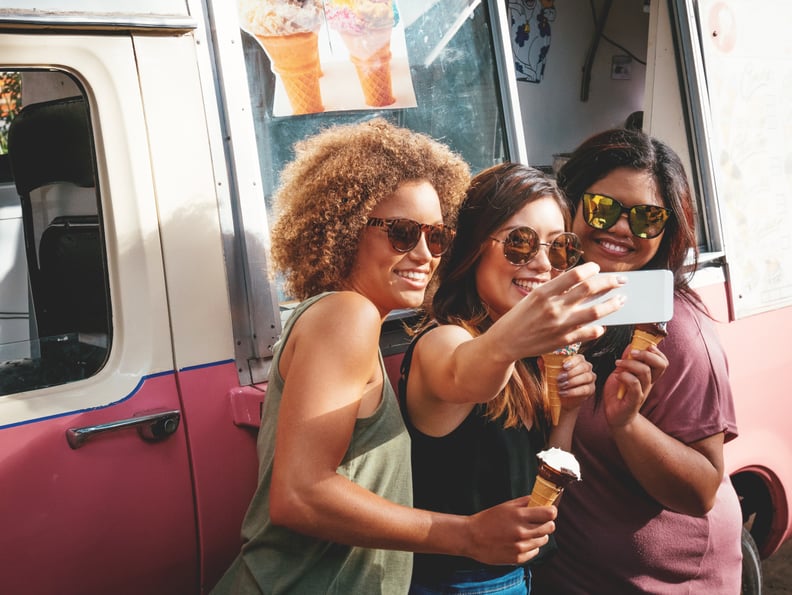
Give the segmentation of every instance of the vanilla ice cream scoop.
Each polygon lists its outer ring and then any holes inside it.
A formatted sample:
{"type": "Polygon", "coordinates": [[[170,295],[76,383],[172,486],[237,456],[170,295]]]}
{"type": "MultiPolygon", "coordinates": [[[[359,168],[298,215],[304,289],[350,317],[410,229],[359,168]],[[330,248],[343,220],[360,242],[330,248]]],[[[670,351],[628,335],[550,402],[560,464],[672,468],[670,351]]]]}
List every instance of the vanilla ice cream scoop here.
{"type": "Polygon", "coordinates": [[[540,463],[537,478],[527,506],[544,506],[556,504],[566,486],[572,482],[580,480],[580,468],[577,459],[570,453],[558,448],[552,448],[538,453],[537,457],[540,463]]]}

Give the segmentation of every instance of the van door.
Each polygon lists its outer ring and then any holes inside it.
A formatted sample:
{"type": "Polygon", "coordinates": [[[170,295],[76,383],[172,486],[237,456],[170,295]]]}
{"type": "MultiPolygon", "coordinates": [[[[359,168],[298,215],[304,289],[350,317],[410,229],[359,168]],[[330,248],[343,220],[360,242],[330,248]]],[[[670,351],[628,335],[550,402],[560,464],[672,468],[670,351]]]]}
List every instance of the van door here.
{"type": "Polygon", "coordinates": [[[0,78],[6,107],[13,104],[7,129],[0,129],[4,141],[0,188],[0,222],[3,246],[0,256],[0,505],[2,511],[0,593],[162,594],[198,592],[196,521],[188,447],[175,374],[158,219],[146,130],[131,36],[52,34],[34,31],[0,34],[0,78]]]}

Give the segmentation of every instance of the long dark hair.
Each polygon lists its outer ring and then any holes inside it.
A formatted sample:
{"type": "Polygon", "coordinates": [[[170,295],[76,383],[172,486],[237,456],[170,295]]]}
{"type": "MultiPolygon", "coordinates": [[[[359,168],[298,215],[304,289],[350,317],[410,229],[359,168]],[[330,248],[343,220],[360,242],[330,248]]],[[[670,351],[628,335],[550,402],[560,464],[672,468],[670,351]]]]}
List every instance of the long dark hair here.
{"type": "MultiPolygon", "coordinates": [[[[430,316],[442,324],[454,324],[462,326],[476,337],[487,330],[493,323],[476,287],[476,271],[482,254],[491,241],[491,237],[503,224],[528,203],[541,198],[553,198],[560,208],[567,230],[571,220],[568,206],[555,182],[537,169],[518,163],[504,163],[486,169],[473,178],[458,215],[456,237],[450,250],[441,262],[438,272],[439,286],[433,297],[430,316]]],[[[514,374],[500,395],[487,403],[487,415],[493,419],[505,415],[504,425],[509,428],[521,422],[527,426],[537,419],[544,421],[544,412],[541,375],[534,357],[516,363],[514,374]]]]}
{"type": "MultiPolygon", "coordinates": [[[[643,268],[648,269],[669,269],[673,272],[675,293],[692,304],[704,313],[709,314],[698,295],[688,284],[695,270],[698,256],[693,198],[687,175],[678,154],[665,143],[640,131],[623,129],[612,129],[597,134],[587,139],[574,151],[558,173],[558,184],[565,193],[573,218],[580,205],[583,193],[614,170],[624,168],[647,173],[652,177],[665,207],[673,210],[673,215],[666,224],[657,253],[643,268]]],[[[606,333],[595,342],[585,347],[586,355],[597,371],[597,383],[600,387],[615,366],[615,362],[631,340],[632,326],[609,327],[606,333]]]]}

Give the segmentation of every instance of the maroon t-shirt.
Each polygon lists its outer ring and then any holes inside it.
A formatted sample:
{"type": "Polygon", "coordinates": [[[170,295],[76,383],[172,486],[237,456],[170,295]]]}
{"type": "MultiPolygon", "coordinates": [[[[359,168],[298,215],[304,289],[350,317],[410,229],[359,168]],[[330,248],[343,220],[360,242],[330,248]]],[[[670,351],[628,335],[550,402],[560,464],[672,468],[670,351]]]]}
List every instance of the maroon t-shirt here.
{"type": "MultiPolygon", "coordinates": [[[[572,450],[580,462],[582,480],[567,488],[560,503],[556,535],[559,551],[552,559],[534,569],[534,593],[588,594],[593,593],[682,593],[739,594],[741,580],[741,513],[737,497],[728,477],[723,478],[713,509],[704,517],[694,517],[670,511],[649,496],[629,472],[612,439],[602,407],[595,409],[591,398],[581,409],[575,430],[572,450]]],[[[683,299],[677,298],[674,304],[674,315],[660,348],[669,359],[669,368],[653,388],[641,410],[642,415],[668,434],[686,443],[690,443],[724,431],[726,442],[736,437],[734,404],[728,378],[727,362],[712,321],[683,299]]]]}

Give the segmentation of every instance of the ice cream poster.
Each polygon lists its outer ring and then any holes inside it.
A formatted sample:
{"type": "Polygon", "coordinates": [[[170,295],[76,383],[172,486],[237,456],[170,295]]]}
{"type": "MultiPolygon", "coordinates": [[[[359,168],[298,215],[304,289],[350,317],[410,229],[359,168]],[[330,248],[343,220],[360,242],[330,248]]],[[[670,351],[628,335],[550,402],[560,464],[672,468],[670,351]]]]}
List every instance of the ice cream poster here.
{"type": "Polygon", "coordinates": [[[410,73],[403,27],[395,0],[238,0],[240,27],[256,38],[269,59],[275,80],[273,116],[288,116],[333,111],[415,107],[417,103],[410,73]]]}
{"type": "Polygon", "coordinates": [[[554,0],[509,0],[508,4],[510,24],[511,42],[515,64],[516,77],[518,81],[534,83],[540,83],[544,76],[551,40],[551,22],[555,22],[556,14],[554,0]]]}

